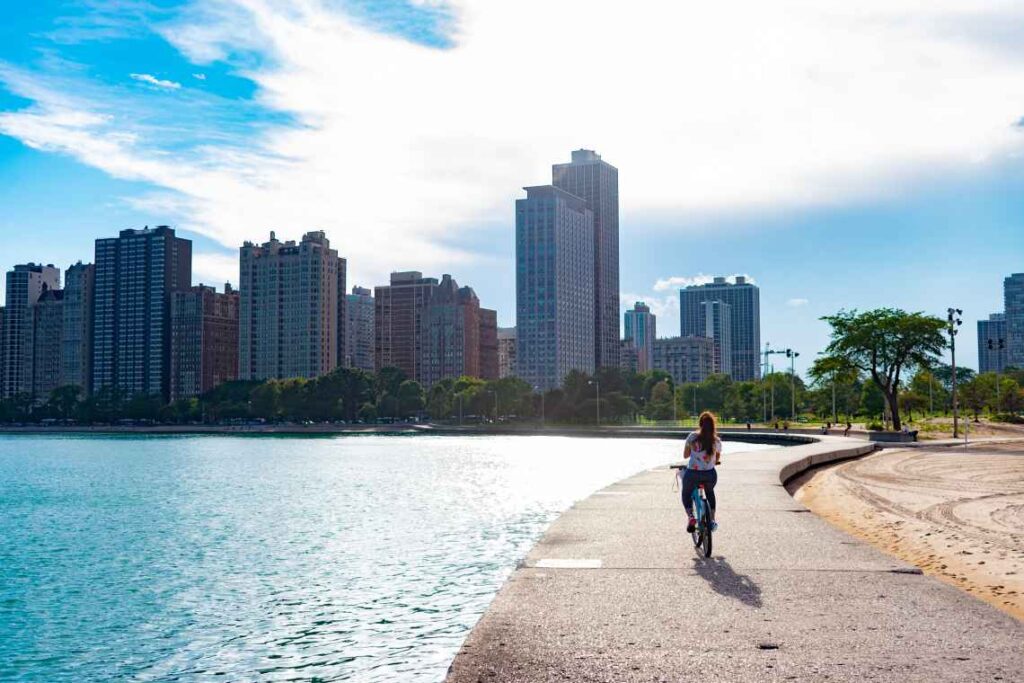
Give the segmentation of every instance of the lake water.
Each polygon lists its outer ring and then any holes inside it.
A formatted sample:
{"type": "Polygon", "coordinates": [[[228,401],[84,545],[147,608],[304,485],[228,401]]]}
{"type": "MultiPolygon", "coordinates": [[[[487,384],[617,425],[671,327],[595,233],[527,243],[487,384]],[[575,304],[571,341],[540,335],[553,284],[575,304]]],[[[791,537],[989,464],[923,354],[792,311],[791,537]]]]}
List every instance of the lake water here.
{"type": "MultiPolygon", "coordinates": [[[[440,681],[462,642],[510,572],[559,513],[592,492],[643,469],[680,459],[680,441],[533,437],[422,437],[30,436],[0,436],[0,680],[38,681],[167,680],[224,681],[281,680],[440,681]]],[[[727,451],[764,448],[727,442],[727,451]]]]}

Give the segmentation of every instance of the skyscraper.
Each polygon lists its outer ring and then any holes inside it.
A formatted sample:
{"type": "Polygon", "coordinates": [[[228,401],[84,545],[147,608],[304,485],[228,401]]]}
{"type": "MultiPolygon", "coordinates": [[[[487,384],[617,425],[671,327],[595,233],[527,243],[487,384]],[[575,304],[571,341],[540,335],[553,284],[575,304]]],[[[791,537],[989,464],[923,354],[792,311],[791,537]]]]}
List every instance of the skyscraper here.
{"type": "Polygon", "coordinates": [[[552,174],[554,186],[583,199],[593,214],[593,239],[594,317],[595,367],[619,367],[618,357],[620,337],[619,326],[620,295],[619,284],[619,213],[618,172],[615,167],[602,160],[600,155],[591,150],[581,149],[572,152],[570,163],[553,165],[552,174]]]}
{"type": "Polygon", "coordinates": [[[652,369],[653,351],[654,340],[656,339],[656,316],[650,312],[650,308],[643,302],[635,302],[633,309],[626,312],[624,318],[624,332],[625,340],[631,343],[636,350],[636,372],[646,372],[652,369]]]}
{"type": "Polygon", "coordinates": [[[219,293],[212,287],[201,285],[172,293],[171,306],[171,379],[170,400],[191,398],[204,394],[222,383],[238,378],[239,324],[239,294],[225,283],[224,293],[219,293]]]}
{"type": "Polygon", "coordinates": [[[366,288],[354,286],[351,294],[346,295],[346,319],[345,332],[347,337],[346,346],[346,357],[343,363],[345,367],[357,368],[370,372],[374,372],[374,321],[375,317],[374,302],[371,291],[366,288]]]}
{"type": "MultiPolygon", "coordinates": [[[[580,197],[553,186],[526,187],[527,197],[516,201],[516,235],[517,375],[530,384],[545,390],[559,387],[571,369],[593,374],[595,368],[594,213],[580,197]]],[[[607,357],[617,359],[617,352],[607,357]]]]}
{"type": "Polygon", "coordinates": [[[737,276],[734,283],[730,283],[723,277],[715,277],[712,283],[690,286],[680,290],[680,328],[682,336],[705,336],[707,332],[707,311],[701,304],[707,301],[720,301],[730,306],[732,379],[741,382],[760,378],[760,333],[759,288],[741,276],[737,276]]]}
{"type": "Polygon", "coordinates": [[[516,375],[516,327],[509,327],[497,328],[498,373],[500,378],[510,377],[516,375]]]}
{"type": "Polygon", "coordinates": [[[60,289],[46,289],[32,309],[32,327],[29,338],[29,351],[32,355],[31,370],[30,393],[37,404],[44,403],[49,397],[51,392],[61,385],[62,373],[62,350],[64,307],[64,291],[60,289]]]}
{"type": "Polygon", "coordinates": [[[705,336],[713,339],[715,343],[715,365],[714,372],[731,376],[733,375],[733,356],[731,305],[717,300],[700,302],[705,314],[705,336]]]}
{"type": "Polygon", "coordinates": [[[170,385],[170,296],[173,291],[188,288],[191,284],[192,241],[176,237],[174,230],[166,226],[154,228],[121,230],[118,237],[97,239],[95,243],[95,265],[92,386],[95,393],[107,386],[129,396],[140,394],[159,395],[167,401],[170,385]]]}
{"type": "Polygon", "coordinates": [[[1004,307],[1006,322],[1007,352],[1006,365],[1018,368],[1024,368],[1024,273],[1016,273],[1004,278],[1004,307]]]}
{"type": "Polygon", "coordinates": [[[995,313],[990,315],[988,320],[978,320],[977,325],[977,336],[979,365],[978,369],[980,373],[991,372],[1000,372],[1005,369],[1007,356],[1007,326],[1005,314],[995,313]]]}
{"type": "Polygon", "coordinates": [[[487,380],[496,380],[500,378],[498,355],[498,342],[497,311],[492,309],[480,308],[480,331],[479,335],[480,345],[480,378],[487,380]]]}
{"type": "Polygon", "coordinates": [[[9,398],[21,393],[32,393],[33,364],[34,358],[32,351],[33,345],[34,307],[45,291],[60,289],[60,271],[53,266],[30,263],[17,265],[6,274],[6,303],[2,338],[0,342],[0,364],[2,368],[3,382],[0,386],[0,398],[9,398]]]}
{"type": "Polygon", "coordinates": [[[88,394],[91,390],[93,310],[95,267],[91,264],[84,264],[80,261],[66,269],[63,302],[64,309],[61,359],[62,365],[62,373],[61,384],[80,386],[83,394],[88,394]]]}
{"type": "Polygon", "coordinates": [[[456,378],[463,375],[481,377],[480,350],[480,307],[478,298],[471,287],[459,287],[451,275],[445,274],[438,285],[432,289],[430,298],[422,313],[421,339],[419,346],[421,357],[417,365],[417,375],[413,377],[427,388],[446,378],[456,378]]]}
{"type": "Polygon", "coordinates": [[[239,364],[239,378],[249,380],[296,378],[313,378],[330,373],[337,365],[339,296],[338,292],[340,259],[322,230],[305,233],[298,244],[294,241],[280,242],[272,231],[269,241],[259,245],[246,241],[240,249],[239,364]]]}
{"type": "Polygon", "coordinates": [[[337,323],[336,340],[337,349],[336,354],[336,367],[348,367],[346,360],[351,354],[348,348],[349,338],[347,330],[348,321],[347,308],[348,299],[347,292],[347,263],[346,259],[339,257],[337,267],[337,283],[336,287],[337,305],[336,319],[337,323]]]}
{"type": "Polygon", "coordinates": [[[658,339],[654,342],[653,368],[670,374],[675,384],[694,383],[702,382],[714,372],[715,345],[712,338],[701,336],[689,336],[658,339]]]}
{"type": "Polygon", "coordinates": [[[375,368],[395,367],[401,369],[408,378],[413,379],[419,376],[420,346],[423,336],[424,311],[438,283],[437,278],[424,278],[421,272],[416,271],[392,272],[389,285],[375,287],[374,295],[375,313],[375,368]]]}

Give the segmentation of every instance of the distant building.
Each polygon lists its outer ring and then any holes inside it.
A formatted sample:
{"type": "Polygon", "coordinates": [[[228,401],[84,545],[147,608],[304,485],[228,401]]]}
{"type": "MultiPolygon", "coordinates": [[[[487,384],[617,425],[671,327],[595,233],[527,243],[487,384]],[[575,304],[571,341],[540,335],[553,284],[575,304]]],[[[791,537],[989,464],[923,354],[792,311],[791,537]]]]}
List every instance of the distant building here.
{"type": "Polygon", "coordinates": [[[737,381],[754,380],[760,378],[760,329],[759,288],[741,276],[737,276],[734,283],[727,282],[726,277],[715,277],[712,283],[690,286],[680,290],[680,328],[682,337],[707,335],[707,310],[701,304],[711,301],[721,301],[730,307],[731,328],[730,332],[732,347],[730,376],[737,381]]]}
{"type": "Polygon", "coordinates": [[[429,387],[446,378],[456,378],[463,375],[480,377],[480,304],[475,292],[469,287],[460,287],[450,275],[445,274],[438,285],[431,290],[431,296],[421,315],[420,342],[419,346],[421,358],[417,364],[417,374],[413,377],[425,387],[429,387]]]}
{"type": "Polygon", "coordinates": [[[1,393],[4,386],[4,367],[3,358],[4,348],[3,344],[4,336],[4,323],[5,307],[0,306],[0,391],[1,393]]]}
{"type": "Polygon", "coordinates": [[[631,310],[626,311],[624,318],[624,328],[625,340],[636,350],[636,368],[633,372],[647,372],[652,368],[653,352],[653,345],[656,338],[656,316],[650,312],[650,308],[643,302],[636,302],[631,310]]]}
{"type": "Polygon", "coordinates": [[[374,372],[374,301],[371,290],[358,286],[354,286],[351,294],[346,295],[346,319],[345,332],[347,337],[346,346],[346,356],[342,364],[346,367],[361,369],[368,372],[374,372]]]}
{"type": "MultiPolygon", "coordinates": [[[[583,199],[553,186],[526,187],[527,197],[516,201],[516,235],[517,375],[530,385],[546,390],[558,387],[572,369],[591,374],[595,371],[594,213],[583,199]]],[[[615,338],[616,349],[607,356],[617,360],[618,342],[615,338]]]]}
{"type": "Polygon", "coordinates": [[[715,342],[715,372],[731,376],[733,375],[732,315],[730,305],[718,300],[714,301],[705,301],[701,303],[705,314],[705,327],[704,336],[712,338],[715,342]]]}
{"type": "Polygon", "coordinates": [[[217,293],[215,288],[201,285],[171,293],[171,400],[187,399],[205,394],[224,382],[236,380],[238,376],[239,326],[239,293],[226,284],[223,293],[217,293]]]}
{"type": "Polygon", "coordinates": [[[9,398],[22,393],[31,394],[32,388],[34,355],[32,351],[33,347],[34,307],[45,291],[60,289],[60,271],[53,266],[30,263],[17,265],[6,274],[5,310],[4,323],[0,340],[0,364],[2,368],[3,382],[0,386],[0,398],[9,398]]]}
{"type": "Polygon", "coordinates": [[[990,315],[988,320],[979,320],[977,324],[977,332],[979,367],[979,373],[1003,371],[1007,365],[1007,323],[1005,314],[996,313],[990,315]]]}
{"type": "Polygon", "coordinates": [[[246,241],[240,249],[239,379],[260,380],[274,378],[313,378],[330,373],[337,366],[338,342],[339,285],[343,263],[322,230],[304,234],[299,244],[294,241],[280,242],[272,231],[269,241],[259,245],[246,241]]]}
{"type": "Polygon", "coordinates": [[[497,343],[499,378],[504,378],[516,375],[516,327],[497,328],[497,343]]]}
{"type": "Polygon", "coordinates": [[[92,388],[94,393],[106,387],[117,390],[127,397],[138,394],[159,395],[167,401],[170,388],[170,297],[172,292],[191,287],[192,242],[175,236],[174,230],[166,226],[154,228],[122,230],[118,237],[97,239],[95,243],[95,278],[93,324],[92,388]]]}
{"type": "MultiPolygon", "coordinates": [[[[639,372],[639,351],[632,339],[625,339],[620,341],[620,370],[627,374],[635,374],[639,372]]],[[[653,362],[653,344],[652,346],[651,362],[653,362]]]]}
{"type": "Polygon", "coordinates": [[[93,316],[95,269],[94,264],[84,264],[80,261],[66,269],[63,301],[62,366],[61,385],[75,385],[81,387],[83,396],[91,392],[93,316]]]}
{"type": "Polygon", "coordinates": [[[347,287],[347,260],[340,256],[337,261],[337,280],[336,287],[337,309],[336,315],[337,327],[335,339],[336,347],[335,367],[349,367],[347,360],[352,352],[348,349],[349,335],[347,330],[348,322],[347,308],[348,304],[347,287]]]}
{"type": "Polygon", "coordinates": [[[64,291],[59,289],[46,289],[32,309],[32,327],[29,337],[29,351],[32,355],[30,393],[37,404],[45,403],[52,391],[62,384],[62,357],[64,318],[64,291]]]}
{"type": "Polygon", "coordinates": [[[438,283],[437,278],[424,278],[421,272],[415,271],[391,273],[389,285],[375,287],[374,293],[375,315],[375,370],[387,367],[395,367],[401,369],[407,377],[413,379],[420,376],[419,362],[421,357],[420,343],[423,336],[424,312],[438,283]]]}
{"type": "Polygon", "coordinates": [[[1004,307],[1006,323],[1007,350],[1006,365],[1018,368],[1024,368],[1024,273],[1016,273],[1004,278],[1004,307]]]}
{"type": "Polygon", "coordinates": [[[712,338],[700,336],[689,336],[658,339],[654,342],[654,369],[664,371],[671,375],[675,384],[698,383],[703,381],[714,372],[715,343],[712,338]]]}
{"type": "Polygon", "coordinates": [[[480,308],[480,378],[487,380],[496,380],[500,378],[500,372],[498,354],[498,342],[497,311],[490,309],[480,308]]]}
{"type": "Polygon", "coordinates": [[[593,215],[593,275],[595,367],[618,367],[620,294],[619,281],[619,214],[618,169],[602,160],[600,155],[591,150],[580,149],[572,152],[570,163],[554,165],[552,171],[552,185],[584,200],[593,215]]]}

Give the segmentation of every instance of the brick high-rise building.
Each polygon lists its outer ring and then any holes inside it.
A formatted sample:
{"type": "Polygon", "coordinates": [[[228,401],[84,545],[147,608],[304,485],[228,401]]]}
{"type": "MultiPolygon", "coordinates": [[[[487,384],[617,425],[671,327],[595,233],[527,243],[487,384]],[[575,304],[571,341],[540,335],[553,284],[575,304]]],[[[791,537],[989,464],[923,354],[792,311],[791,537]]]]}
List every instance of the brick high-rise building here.
{"type": "Polygon", "coordinates": [[[80,261],[66,269],[63,300],[62,369],[61,384],[80,386],[83,394],[88,394],[91,390],[93,315],[95,268],[93,264],[84,264],[80,261]]]}
{"type": "Polygon", "coordinates": [[[249,380],[302,377],[313,378],[330,373],[337,366],[339,295],[339,273],[342,263],[323,231],[313,231],[305,234],[300,242],[279,242],[272,231],[269,241],[260,245],[246,241],[240,249],[239,366],[239,378],[249,380]]]}
{"type": "Polygon", "coordinates": [[[336,367],[348,367],[346,360],[350,354],[348,347],[349,337],[347,330],[348,321],[347,308],[348,303],[347,290],[347,260],[339,256],[337,268],[337,283],[336,287],[337,293],[337,323],[336,342],[337,346],[336,359],[336,367]]]}
{"type": "MultiPolygon", "coordinates": [[[[530,385],[545,390],[559,387],[568,373],[574,369],[590,374],[595,371],[595,346],[594,213],[584,199],[554,186],[526,187],[527,197],[516,201],[516,265],[517,375],[530,385]]],[[[618,338],[616,333],[614,355],[610,354],[605,359],[614,358],[618,366],[618,338]]]]}
{"type": "Polygon", "coordinates": [[[553,165],[552,174],[554,186],[583,199],[593,214],[593,275],[595,367],[619,367],[618,357],[620,337],[619,316],[620,307],[619,270],[619,214],[618,169],[602,160],[600,155],[591,150],[581,149],[572,152],[570,163],[553,165]]]}
{"type": "Polygon", "coordinates": [[[414,379],[420,376],[419,362],[422,356],[420,346],[424,321],[424,312],[434,290],[439,285],[437,278],[424,278],[421,272],[416,271],[392,272],[389,285],[375,287],[374,294],[375,316],[375,369],[378,371],[386,367],[394,367],[403,371],[408,378],[414,379]]]}
{"type": "Polygon", "coordinates": [[[347,337],[346,348],[346,357],[343,363],[345,367],[357,368],[370,372],[374,372],[374,337],[375,333],[374,322],[375,318],[374,301],[371,290],[362,287],[354,286],[351,294],[346,295],[346,319],[345,332],[347,337]]]}
{"type": "Polygon", "coordinates": [[[712,283],[690,286],[680,290],[680,328],[682,336],[706,336],[708,326],[707,309],[701,304],[711,301],[720,301],[730,306],[731,360],[731,378],[737,381],[757,380],[760,376],[760,319],[758,287],[742,276],[737,276],[734,283],[728,282],[725,277],[715,277],[712,283]]]}
{"type": "Polygon", "coordinates": [[[0,363],[3,380],[0,386],[0,398],[9,398],[22,393],[31,394],[34,356],[32,352],[33,345],[34,307],[45,291],[60,289],[60,271],[53,266],[30,263],[17,265],[6,274],[6,302],[2,335],[0,339],[0,363]]]}
{"type": "Polygon", "coordinates": [[[171,400],[192,398],[210,391],[222,383],[238,379],[239,321],[239,293],[226,284],[223,293],[217,293],[215,288],[201,285],[172,293],[171,304],[171,400]]]}
{"type": "Polygon", "coordinates": [[[487,380],[496,380],[500,378],[500,372],[498,356],[498,342],[497,311],[490,309],[480,308],[480,378],[487,380]]]}
{"type": "Polygon", "coordinates": [[[33,308],[31,330],[28,337],[28,347],[32,356],[30,386],[30,393],[37,404],[45,403],[52,391],[62,385],[62,359],[64,316],[64,291],[59,289],[46,289],[33,308]]]}
{"type": "Polygon", "coordinates": [[[116,238],[97,239],[95,243],[95,272],[93,318],[92,387],[94,394],[106,387],[130,396],[139,394],[158,395],[167,401],[170,387],[170,300],[172,292],[191,287],[191,240],[176,237],[174,230],[166,226],[153,228],[122,230],[116,238]]]}
{"type": "Polygon", "coordinates": [[[471,287],[460,287],[450,275],[445,274],[438,285],[431,290],[431,295],[421,315],[420,342],[420,358],[417,364],[417,374],[413,377],[427,388],[445,378],[457,378],[463,375],[480,377],[480,307],[478,298],[471,287]]]}

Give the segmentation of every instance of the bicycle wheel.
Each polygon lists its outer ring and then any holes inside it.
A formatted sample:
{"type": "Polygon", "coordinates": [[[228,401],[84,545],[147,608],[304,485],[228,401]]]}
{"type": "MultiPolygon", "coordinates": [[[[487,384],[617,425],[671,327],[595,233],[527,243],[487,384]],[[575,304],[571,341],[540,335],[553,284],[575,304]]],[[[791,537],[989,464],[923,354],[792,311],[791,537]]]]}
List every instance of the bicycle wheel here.
{"type": "Polygon", "coordinates": [[[712,553],[712,533],[710,513],[709,509],[705,504],[703,511],[700,527],[702,527],[703,533],[702,541],[704,556],[708,559],[712,553]]]}
{"type": "Polygon", "coordinates": [[[697,521],[694,530],[691,534],[695,548],[700,549],[703,542],[701,520],[704,514],[705,506],[703,501],[695,490],[695,492],[692,498],[693,502],[694,517],[697,521]]]}

